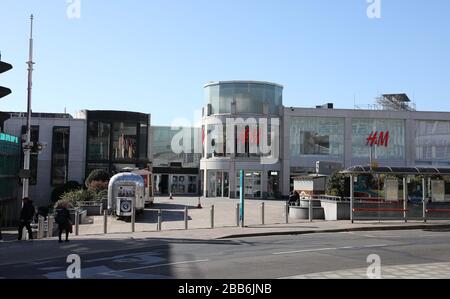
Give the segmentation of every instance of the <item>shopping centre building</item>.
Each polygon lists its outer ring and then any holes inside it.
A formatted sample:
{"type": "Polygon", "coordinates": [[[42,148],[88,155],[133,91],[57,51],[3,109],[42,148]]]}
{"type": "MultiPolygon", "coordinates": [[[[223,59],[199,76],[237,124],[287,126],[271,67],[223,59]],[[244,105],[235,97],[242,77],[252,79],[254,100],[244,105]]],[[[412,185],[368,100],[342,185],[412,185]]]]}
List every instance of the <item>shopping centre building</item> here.
{"type": "Polygon", "coordinates": [[[450,167],[450,112],[420,112],[413,109],[406,94],[384,95],[378,99],[378,110],[344,109],[334,109],[332,104],[310,108],[284,108],[282,95],[283,87],[274,83],[245,81],[210,82],[205,86],[206,106],[204,110],[203,129],[211,137],[204,143],[205,149],[200,168],[204,182],[204,195],[209,197],[224,196],[236,197],[239,193],[239,171],[245,169],[245,196],[251,198],[275,198],[288,195],[292,187],[292,177],[320,172],[325,168],[319,166],[328,164],[342,169],[357,165],[366,165],[375,161],[378,165],[399,166],[427,166],[450,167]],[[251,149],[253,143],[261,143],[259,136],[266,131],[266,127],[258,124],[252,126],[248,119],[275,121],[279,119],[279,135],[267,131],[272,148],[280,152],[271,163],[261,163],[261,157],[266,154],[251,149]],[[238,132],[232,137],[217,138],[218,131],[223,131],[225,135],[234,130],[227,127],[227,119],[242,119],[231,124],[233,127],[244,128],[244,138],[239,138],[243,134],[238,132]],[[222,141],[243,145],[243,151],[234,151],[222,141]],[[227,149],[217,152],[216,147],[227,149]],[[252,138],[254,130],[257,136],[252,138]]]}
{"type": "MultiPolygon", "coordinates": [[[[245,172],[245,196],[249,198],[284,198],[291,192],[293,177],[309,174],[328,174],[332,171],[375,162],[380,165],[399,166],[427,166],[450,167],[450,112],[419,112],[412,108],[406,94],[383,95],[379,100],[379,108],[370,110],[352,109],[335,109],[332,104],[310,108],[284,107],[283,102],[283,86],[273,83],[249,81],[219,81],[204,85],[205,99],[201,126],[197,128],[178,128],[151,126],[151,114],[139,112],[111,111],[81,111],[75,115],[42,113],[32,115],[32,140],[47,143],[47,148],[41,153],[32,153],[32,172],[30,194],[39,205],[48,205],[54,187],[74,180],[82,183],[85,177],[94,169],[104,169],[112,173],[128,168],[152,169],[154,176],[154,185],[156,195],[202,195],[208,197],[238,198],[240,190],[240,170],[245,172]],[[175,151],[172,141],[181,131],[189,132],[189,145],[184,152],[175,151]]],[[[26,120],[24,113],[2,113],[3,132],[20,138],[24,131],[26,120]]]]}

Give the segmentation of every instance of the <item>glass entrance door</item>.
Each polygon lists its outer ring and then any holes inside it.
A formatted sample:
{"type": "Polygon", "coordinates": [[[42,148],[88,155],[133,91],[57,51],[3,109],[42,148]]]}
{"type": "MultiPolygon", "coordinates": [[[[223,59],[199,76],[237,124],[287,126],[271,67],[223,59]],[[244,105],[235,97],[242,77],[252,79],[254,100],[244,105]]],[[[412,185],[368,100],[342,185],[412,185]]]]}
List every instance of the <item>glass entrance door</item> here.
{"type": "Polygon", "coordinates": [[[211,197],[229,197],[229,174],[228,172],[218,171],[209,171],[208,174],[208,196],[211,197]]]}
{"type": "MultiPolygon", "coordinates": [[[[262,176],[262,172],[256,171],[246,171],[244,175],[244,196],[247,198],[261,198],[262,196],[262,188],[261,184],[262,176]]],[[[236,193],[238,197],[240,193],[240,174],[241,173],[237,172],[236,177],[236,187],[237,185],[236,193]]]]}

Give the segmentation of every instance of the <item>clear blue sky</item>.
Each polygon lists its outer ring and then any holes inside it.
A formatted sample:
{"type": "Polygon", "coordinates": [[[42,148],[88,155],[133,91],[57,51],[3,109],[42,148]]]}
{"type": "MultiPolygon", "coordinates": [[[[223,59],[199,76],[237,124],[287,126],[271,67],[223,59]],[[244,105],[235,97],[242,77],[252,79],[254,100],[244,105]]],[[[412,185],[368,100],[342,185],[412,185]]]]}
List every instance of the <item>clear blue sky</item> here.
{"type": "Polygon", "coordinates": [[[139,111],[153,114],[153,124],[168,125],[177,117],[192,118],[194,110],[203,106],[203,86],[207,81],[242,79],[271,81],[285,85],[284,106],[308,107],[333,101],[339,108],[353,108],[355,95],[357,104],[370,104],[379,93],[407,92],[421,110],[450,111],[450,0],[382,0],[382,19],[368,19],[366,12],[368,5],[366,0],[228,0],[81,0],[81,19],[69,19],[66,14],[67,0],[0,0],[0,48],[4,60],[13,64],[15,69],[0,76],[0,83],[13,89],[13,94],[0,101],[0,111],[26,110],[26,70],[29,14],[35,13],[35,59],[36,63],[33,110],[44,112],[63,112],[65,107],[70,114],[82,109],[106,109],[139,111]]]}

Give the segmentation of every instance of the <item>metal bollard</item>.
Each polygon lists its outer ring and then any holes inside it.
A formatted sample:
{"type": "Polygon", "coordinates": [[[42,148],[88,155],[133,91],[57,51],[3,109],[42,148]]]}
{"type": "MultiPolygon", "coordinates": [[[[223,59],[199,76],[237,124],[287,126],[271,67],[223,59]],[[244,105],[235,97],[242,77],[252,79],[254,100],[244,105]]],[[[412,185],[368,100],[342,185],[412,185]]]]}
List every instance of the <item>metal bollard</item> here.
{"type": "Polygon", "coordinates": [[[160,210],[162,209],[158,210],[157,225],[157,231],[162,231],[162,210],[160,210]]]}
{"type": "Polygon", "coordinates": [[[78,209],[75,213],[75,235],[78,236],[79,234],[79,213],[78,209]]]}
{"type": "Polygon", "coordinates": [[[211,207],[211,229],[214,229],[214,218],[215,214],[214,216],[215,211],[215,207],[213,204],[211,207]]]}
{"type": "Polygon", "coordinates": [[[104,212],[104,234],[107,234],[108,218],[108,212],[106,209],[104,212]]]}
{"type": "Polygon", "coordinates": [[[313,222],[313,207],[312,198],[309,198],[309,221],[312,222],[313,222]]]}
{"type": "Polygon", "coordinates": [[[423,219],[424,223],[427,223],[427,194],[428,192],[425,178],[422,179],[423,199],[423,219]]]}
{"type": "Polygon", "coordinates": [[[44,237],[44,217],[40,216],[38,218],[38,232],[37,239],[43,239],[44,237]]]}
{"type": "Polygon", "coordinates": [[[48,216],[48,225],[47,238],[52,238],[53,236],[54,217],[52,216],[48,216]]]}
{"type": "Polygon", "coordinates": [[[136,209],[134,209],[132,210],[131,223],[131,228],[133,234],[135,231],[135,227],[136,213],[136,209]]]}
{"type": "Polygon", "coordinates": [[[238,203],[236,207],[236,226],[239,227],[240,225],[240,204],[238,203]]]}
{"type": "Polygon", "coordinates": [[[261,205],[261,224],[264,225],[265,225],[265,205],[264,201],[261,205]]]}
{"type": "Polygon", "coordinates": [[[286,218],[285,221],[286,219],[286,224],[289,224],[289,204],[287,201],[285,204],[285,214],[286,218]]]}
{"type": "Polygon", "coordinates": [[[185,226],[185,230],[188,230],[189,219],[188,208],[189,207],[185,206],[184,215],[185,226]]]}

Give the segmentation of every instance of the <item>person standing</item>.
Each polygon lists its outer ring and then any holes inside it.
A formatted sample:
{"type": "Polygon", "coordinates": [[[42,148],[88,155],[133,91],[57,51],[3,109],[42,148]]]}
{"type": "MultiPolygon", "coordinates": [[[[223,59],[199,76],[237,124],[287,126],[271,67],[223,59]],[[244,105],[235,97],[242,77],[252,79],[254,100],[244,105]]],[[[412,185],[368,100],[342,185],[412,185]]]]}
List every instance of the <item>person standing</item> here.
{"type": "Polygon", "coordinates": [[[58,225],[59,232],[58,237],[59,235],[59,243],[62,243],[62,235],[63,231],[64,231],[66,235],[65,242],[69,242],[69,233],[72,233],[72,224],[69,210],[68,209],[68,205],[67,203],[63,205],[62,209],[58,211],[56,219],[55,219],[58,225]]]}
{"type": "Polygon", "coordinates": [[[20,220],[18,232],[18,240],[20,241],[22,240],[23,228],[26,228],[28,232],[29,236],[29,240],[33,240],[33,235],[31,227],[31,223],[35,214],[35,208],[32,201],[28,198],[24,198],[23,201],[23,205],[20,216],[20,220]]]}

